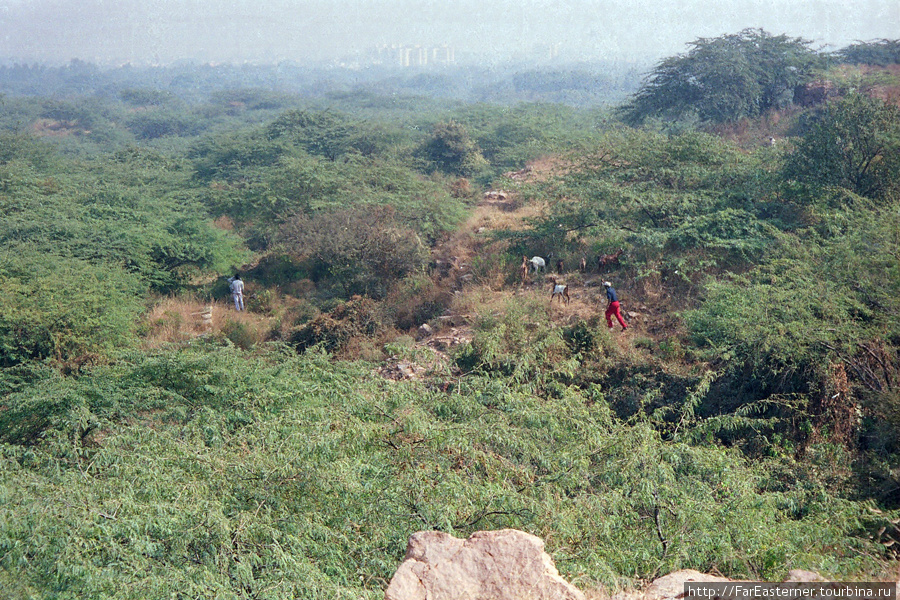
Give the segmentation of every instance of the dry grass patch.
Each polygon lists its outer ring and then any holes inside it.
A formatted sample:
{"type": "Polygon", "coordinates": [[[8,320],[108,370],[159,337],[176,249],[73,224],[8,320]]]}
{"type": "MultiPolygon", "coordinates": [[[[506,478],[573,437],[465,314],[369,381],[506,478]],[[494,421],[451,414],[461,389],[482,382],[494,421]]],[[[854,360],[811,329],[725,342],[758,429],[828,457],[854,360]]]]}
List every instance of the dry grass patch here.
{"type": "Polygon", "coordinates": [[[213,225],[219,229],[231,232],[235,231],[235,224],[232,218],[226,215],[223,215],[218,217],[213,221],[213,225]]]}
{"type": "Polygon", "coordinates": [[[572,168],[572,161],[563,156],[545,156],[529,162],[528,165],[531,169],[526,180],[540,182],[546,181],[554,177],[558,177],[567,174],[572,168]]]}
{"type": "Polygon", "coordinates": [[[217,335],[231,339],[238,346],[247,347],[265,340],[270,330],[269,319],[253,313],[235,311],[232,305],[219,302],[173,297],[166,297],[160,299],[146,314],[141,324],[141,331],[144,348],[151,349],[173,343],[182,342],[206,335],[217,335]]]}
{"type": "Polygon", "coordinates": [[[476,231],[482,227],[488,230],[501,231],[517,231],[529,228],[528,220],[542,216],[547,208],[547,204],[543,202],[534,202],[522,206],[513,211],[500,210],[496,206],[488,204],[480,205],[475,211],[470,221],[471,228],[476,231]]]}

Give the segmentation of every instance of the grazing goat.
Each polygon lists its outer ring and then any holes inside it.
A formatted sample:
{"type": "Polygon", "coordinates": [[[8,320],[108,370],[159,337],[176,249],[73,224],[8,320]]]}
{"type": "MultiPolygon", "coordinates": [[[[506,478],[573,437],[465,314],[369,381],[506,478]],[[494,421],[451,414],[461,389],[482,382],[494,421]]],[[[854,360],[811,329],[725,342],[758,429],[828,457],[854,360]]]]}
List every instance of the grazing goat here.
{"type": "Polygon", "coordinates": [[[619,263],[619,259],[624,252],[624,248],[621,248],[612,254],[608,254],[600,255],[598,259],[598,273],[602,273],[604,268],[614,265],[619,263]]]}
{"type": "Polygon", "coordinates": [[[539,256],[535,256],[531,258],[529,262],[531,263],[532,267],[532,272],[546,272],[546,264],[550,259],[552,257],[552,253],[548,255],[546,260],[539,256]]]}
{"type": "Polygon", "coordinates": [[[554,297],[558,297],[561,304],[564,300],[566,305],[568,305],[570,300],[568,284],[562,283],[558,283],[555,278],[551,278],[552,285],[550,302],[552,303],[554,297]]]}

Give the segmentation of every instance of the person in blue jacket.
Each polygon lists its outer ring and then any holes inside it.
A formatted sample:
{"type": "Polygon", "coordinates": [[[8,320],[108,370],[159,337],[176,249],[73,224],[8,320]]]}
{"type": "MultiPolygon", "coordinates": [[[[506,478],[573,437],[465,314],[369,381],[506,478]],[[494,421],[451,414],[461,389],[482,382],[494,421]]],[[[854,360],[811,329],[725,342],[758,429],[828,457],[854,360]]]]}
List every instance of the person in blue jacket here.
{"type": "Polygon", "coordinates": [[[620,304],[618,300],[616,291],[612,286],[611,282],[606,281],[602,283],[606,289],[606,293],[608,304],[605,314],[609,329],[613,329],[612,316],[614,315],[622,327],[622,331],[627,330],[627,325],[622,316],[620,309],[620,304]]]}

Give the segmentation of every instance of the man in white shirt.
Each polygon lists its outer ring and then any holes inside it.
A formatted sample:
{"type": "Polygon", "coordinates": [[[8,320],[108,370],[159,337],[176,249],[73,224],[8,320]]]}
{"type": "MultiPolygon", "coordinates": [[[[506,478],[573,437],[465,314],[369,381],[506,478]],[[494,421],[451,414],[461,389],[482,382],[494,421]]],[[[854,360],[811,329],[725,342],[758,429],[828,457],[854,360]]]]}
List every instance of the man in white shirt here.
{"type": "Polygon", "coordinates": [[[244,284],[240,278],[239,274],[235,274],[232,278],[229,278],[230,288],[234,302],[237,311],[244,311],[243,294],[244,284]]]}

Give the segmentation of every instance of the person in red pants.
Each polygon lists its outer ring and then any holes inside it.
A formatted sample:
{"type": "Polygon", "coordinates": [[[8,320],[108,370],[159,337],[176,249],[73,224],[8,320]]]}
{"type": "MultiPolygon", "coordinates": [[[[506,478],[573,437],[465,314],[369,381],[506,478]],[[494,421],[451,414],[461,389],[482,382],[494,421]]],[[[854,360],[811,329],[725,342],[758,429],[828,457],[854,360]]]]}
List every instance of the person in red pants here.
{"type": "Polygon", "coordinates": [[[612,316],[615,315],[623,330],[627,330],[627,326],[622,316],[620,309],[620,304],[617,297],[617,293],[610,282],[607,281],[603,282],[604,287],[605,285],[608,304],[605,314],[609,329],[613,329],[612,316]]]}

